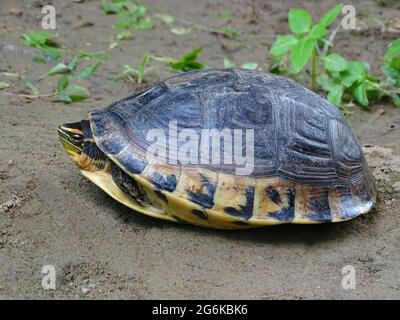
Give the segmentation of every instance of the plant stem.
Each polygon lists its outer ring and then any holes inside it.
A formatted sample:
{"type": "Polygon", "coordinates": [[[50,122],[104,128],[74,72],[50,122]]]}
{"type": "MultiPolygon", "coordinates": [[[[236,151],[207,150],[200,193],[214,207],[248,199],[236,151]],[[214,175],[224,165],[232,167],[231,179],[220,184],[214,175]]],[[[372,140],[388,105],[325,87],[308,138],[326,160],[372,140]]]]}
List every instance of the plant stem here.
{"type": "Polygon", "coordinates": [[[54,96],[58,94],[58,92],[53,92],[48,94],[34,95],[19,94],[15,93],[2,93],[5,94],[10,95],[14,95],[30,99],[43,98],[50,97],[54,96]]]}
{"type": "Polygon", "coordinates": [[[335,38],[340,26],[340,23],[333,31],[330,36],[327,42],[325,42],[321,55],[322,57],[326,56],[329,50],[329,48],[333,46],[333,44],[334,38],[335,38]]]}
{"type": "Polygon", "coordinates": [[[316,75],[317,61],[317,57],[315,47],[312,52],[312,66],[311,81],[312,79],[311,87],[312,91],[316,91],[316,75]]]}

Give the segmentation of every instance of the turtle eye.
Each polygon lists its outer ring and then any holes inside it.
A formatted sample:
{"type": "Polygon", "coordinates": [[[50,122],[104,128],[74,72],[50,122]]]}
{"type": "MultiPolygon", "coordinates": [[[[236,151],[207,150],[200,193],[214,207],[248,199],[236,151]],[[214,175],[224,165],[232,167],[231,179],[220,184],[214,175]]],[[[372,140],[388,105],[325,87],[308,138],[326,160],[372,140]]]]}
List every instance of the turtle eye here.
{"type": "Polygon", "coordinates": [[[81,142],[82,140],[82,135],[76,134],[74,134],[71,136],[73,140],[77,142],[81,142]]]}

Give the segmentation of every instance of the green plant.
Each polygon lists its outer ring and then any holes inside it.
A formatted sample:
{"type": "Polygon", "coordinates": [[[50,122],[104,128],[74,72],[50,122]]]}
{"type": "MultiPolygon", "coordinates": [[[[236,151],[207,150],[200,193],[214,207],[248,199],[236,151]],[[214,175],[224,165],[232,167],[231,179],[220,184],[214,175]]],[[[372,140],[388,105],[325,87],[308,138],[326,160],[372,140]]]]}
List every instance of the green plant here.
{"type": "Polygon", "coordinates": [[[54,40],[54,36],[50,33],[46,31],[41,31],[37,32],[31,32],[22,34],[23,43],[28,46],[35,48],[37,52],[32,58],[33,61],[38,63],[51,62],[56,60],[60,58],[63,53],[63,51],[58,44],[54,40]]]}
{"type": "Polygon", "coordinates": [[[103,62],[98,62],[91,64],[85,68],[77,75],[73,75],[77,65],[78,60],[81,56],[81,59],[86,56],[87,52],[83,54],[83,51],[79,51],[79,53],[73,57],[73,58],[70,62],[66,64],[62,62],[58,63],[47,72],[42,78],[45,76],[63,75],[68,74],[73,80],[84,79],[90,77],[100,66],[103,62]]]}
{"type": "Polygon", "coordinates": [[[229,27],[224,27],[212,30],[212,32],[217,34],[221,34],[229,38],[229,39],[233,39],[237,38],[238,34],[239,34],[237,30],[235,28],[231,27],[227,26],[229,27]]]}
{"type": "Polygon", "coordinates": [[[277,36],[275,43],[271,47],[270,52],[273,60],[278,66],[273,70],[277,73],[299,74],[304,69],[311,60],[311,85],[312,89],[316,90],[316,80],[318,63],[327,53],[327,48],[331,45],[331,41],[324,38],[328,33],[328,28],[337,18],[341,11],[342,5],[340,4],[335,6],[325,14],[320,21],[313,25],[311,16],[306,10],[300,9],[290,9],[288,17],[289,27],[293,34],[290,34],[277,36]],[[290,67],[287,65],[290,60],[290,67]]]}
{"type": "Polygon", "coordinates": [[[129,65],[125,65],[124,68],[121,73],[114,78],[114,82],[125,77],[129,79],[130,81],[134,82],[133,76],[135,79],[136,77],[136,82],[137,84],[141,84],[144,80],[144,78],[152,72],[153,72],[156,67],[148,67],[148,65],[152,57],[148,55],[144,55],[146,56],[143,56],[140,62],[137,67],[138,68],[134,68],[129,65]]]}
{"type": "Polygon", "coordinates": [[[173,59],[170,61],[168,63],[171,68],[172,69],[176,71],[188,71],[202,69],[204,68],[204,64],[201,63],[197,61],[198,55],[202,52],[202,48],[197,48],[187,53],[177,60],[173,59]]]}
{"type": "MultiPolygon", "coordinates": [[[[6,72],[1,72],[0,75],[11,78],[17,79],[23,81],[24,85],[31,91],[33,95],[39,95],[39,91],[37,87],[33,82],[32,80],[26,79],[24,75],[18,73],[6,72]]],[[[5,82],[0,82],[0,90],[6,88],[10,87],[10,84],[5,82]]]]}
{"type": "Polygon", "coordinates": [[[0,90],[10,87],[10,84],[9,84],[5,82],[0,82],[0,90]]]}
{"type": "Polygon", "coordinates": [[[95,51],[79,50],[77,55],[79,59],[84,59],[88,60],[93,59],[104,62],[105,61],[108,59],[106,52],[102,51],[95,51]]]}
{"type": "Polygon", "coordinates": [[[81,86],[77,85],[70,85],[70,83],[69,79],[65,76],[61,76],[58,80],[57,84],[57,88],[55,93],[58,97],[59,100],[65,103],[69,103],[81,101],[87,99],[90,95],[89,91],[85,88],[81,86]]]}
{"type": "Polygon", "coordinates": [[[313,25],[311,16],[307,11],[300,9],[293,9],[289,11],[289,27],[293,34],[277,36],[276,40],[270,50],[271,55],[275,65],[271,72],[288,75],[298,80],[304,80],[303,73],[309,74],[311,81],[311,89],[315,91],[323,90],[327,95],[327,99],[347,113],[344,102],[351,103],[355,101],[366,109],[371,101],[387,97],[391,97],[395,105],[400,105],[399,93],[400,65],[400,41],[393,42],[389,47],[385,55],[383,70],[388,79],[383,80],[369,74],[369,64],[354,60],[348,61],[339,54],[332,52],[333,40],[337,31],[336,27],[327,39],[328,28],[336,19],[341,11],[342,5],[336,5],[324,15],[320,21],[313,25]],[[311,71],[306,70],[309,63],[311,71]]]}
{"type": "Polygon", "coordinates": [[[381,99],[385,97],[391,98],[395,106],[400,107],[400,85],[399,81],[400,71],[400,38],[389,45],[389,47],[384,57],[384,64],[382,68],[388,79],[381,79],[373,76],[368,73],[369,67],[367,64],[357,61],[347,61],[338,54],[331,54],[325,57],[324,61],[325,73],[321,73],[317,78],[318,83],[328,94],[327,99],[339,107],[343,104],[342,98],[346,97],[348,101],[353,99],[363,107],[367,108],[371,101],[381,99]]]}
{"type": "MultiPolygon", "coordinates": [[[[177,22],[185,25],[191,28],[178,27],[174,27],[169,30],[176,35],[184,35],[190,33],[193,29],[206,31],[215,34],[222,35],[230,39],[235,39],[240,34],[235,28],[228,26],[219,28],[206,26],[184,19],[175,17],[171,15],[163,13],[156,13],[155,17],[161,20],[166,24],[172,24],[173,22],[177,22]]],[[[227,12],[221,16],[227,18],[227,12]]]]}
{"type": "Polygon", "coordinates": [[[178,35],[185,35],[190,33],[191,31],[191,29],[189,28],[171,28],[170,30],[173,34],[178,35]]]}
{"type": "Polygon", "coordinates": [[[154,27],[154,23],[148,15],[147,17],[147,7],[143,5],[138,5],[133,3],[129,0],[113,0],[109,1],[103,0],[101,4],[101,8],[105,14],[117,14],[117,22],[113,26],[113,28],[118,29],[129,29],[138,30],[149,29],[154,27]]]}
{"type": "Polygon", "coordinates": [[[117,40],[129,40],[133,39],[133,36],[131,32],[127,31],[123,31],[119,33],[118,33],[116,37],[117,40]]]}
{"type": "Polygon", "coordinates": [[[226,10],[224,10],[218,13],[218,18],[223,21],[228,21],[230,20],[232,15],[230,11],[226,10]]]}
{"type": "MultiPolygon", "coordinates": [[[[247,62],[249,63],[245,63],[240,66],[242,68],[252,70],[256,70],[258,67],[258,63],[254,62],[247,62]]],[[[232,61],[230,59],[224,58],[224,67],[227,68],[234,68],[238,66],[232,61]]]]}

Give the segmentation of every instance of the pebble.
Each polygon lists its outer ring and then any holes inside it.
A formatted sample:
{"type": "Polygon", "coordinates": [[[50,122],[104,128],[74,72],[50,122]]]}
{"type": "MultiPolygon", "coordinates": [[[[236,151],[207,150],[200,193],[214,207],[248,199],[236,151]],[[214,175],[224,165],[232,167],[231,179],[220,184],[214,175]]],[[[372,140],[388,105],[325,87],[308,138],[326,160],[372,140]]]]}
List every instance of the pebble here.
{"type": "Polygon", "coordinates": [[[84,287],[82,288],[81,289],[82,293],[85,294],[89,293],[90,289],[85,287],[84,287]]]}

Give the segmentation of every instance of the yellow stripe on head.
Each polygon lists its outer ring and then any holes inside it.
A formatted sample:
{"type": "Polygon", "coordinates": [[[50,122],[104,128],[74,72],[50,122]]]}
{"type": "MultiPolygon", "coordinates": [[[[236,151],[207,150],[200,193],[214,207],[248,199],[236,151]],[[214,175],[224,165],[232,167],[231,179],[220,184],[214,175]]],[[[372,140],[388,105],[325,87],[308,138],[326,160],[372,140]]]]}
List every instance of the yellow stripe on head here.
{"type": "Polygon", "coordinates": [[[83,149],[83,141],[84,135],[82,130],[82,126],[80,122],[72,123],[61,125],[58,129],[58,133],[62,144],[66,152],[72,157],[77,156],[81,154],[83,149]]]}

